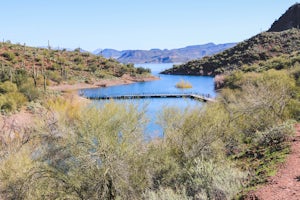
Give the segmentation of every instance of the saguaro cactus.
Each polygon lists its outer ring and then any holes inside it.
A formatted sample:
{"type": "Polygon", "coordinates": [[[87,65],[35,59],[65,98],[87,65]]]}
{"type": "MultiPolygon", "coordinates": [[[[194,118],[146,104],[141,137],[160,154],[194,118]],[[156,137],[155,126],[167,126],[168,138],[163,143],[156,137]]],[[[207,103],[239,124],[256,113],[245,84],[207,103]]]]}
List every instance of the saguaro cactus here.
{"type": "Polygon", "coordinates": [[[9,67],[9,72],[10,82],[13,82],[13,78],[12,67],[9,67]]]}
{"type": "Polygon", "coordinates": [[[23,46],[23,53],[25,56],[26,50],[26,43],[24,43],[23,46]]]}
{"type": "Polygon", "coordinates": [[[51,48],[49,40],[48,41],[48,50],[51,50],[51,48]]]}
{"type": "Polygon", "coordinates": [[[37,75],[35,66],[33,63],[32,70],[32,75],[34,82],[34,86],[37,87],[37,75]]]}
{"type": "Polygon", "coordinates": [[[47,78],[46,73],[46,69],[44,65],[44,58],[43,60],[42,68],[43,80],[43,87],[45,92],[46,90],[46,80],[47,78]]]}

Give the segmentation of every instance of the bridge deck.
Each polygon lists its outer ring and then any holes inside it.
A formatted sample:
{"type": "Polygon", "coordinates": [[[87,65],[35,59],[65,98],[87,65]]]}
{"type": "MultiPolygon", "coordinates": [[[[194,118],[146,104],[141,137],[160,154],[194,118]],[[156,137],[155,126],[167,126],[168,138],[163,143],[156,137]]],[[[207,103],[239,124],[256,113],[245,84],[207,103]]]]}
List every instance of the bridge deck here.
{"type": "Polygon", "coordinates": [[[190,94],[136,94],[132,95],[122,95],[106,96],[102,96],[86,97],[89,99],[101,100],[110,99],[135,99],[152,98],[190,98],[206,102],[207,101],[214,101],[214,99],[209,97],[208,95],[190,94]]]}

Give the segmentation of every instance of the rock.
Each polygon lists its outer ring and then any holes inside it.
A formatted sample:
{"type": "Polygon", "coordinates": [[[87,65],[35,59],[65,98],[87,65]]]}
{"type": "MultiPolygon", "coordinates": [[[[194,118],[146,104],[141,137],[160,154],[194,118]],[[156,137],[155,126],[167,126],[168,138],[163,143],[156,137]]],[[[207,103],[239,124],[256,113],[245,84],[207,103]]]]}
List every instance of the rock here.
{"type": "Polygon", "coordinates": [[[287,10],[279,19],[274,22],[268,32],[279,32],[293,28],[300,28],[300,3],[296,3],[287,10]]]}

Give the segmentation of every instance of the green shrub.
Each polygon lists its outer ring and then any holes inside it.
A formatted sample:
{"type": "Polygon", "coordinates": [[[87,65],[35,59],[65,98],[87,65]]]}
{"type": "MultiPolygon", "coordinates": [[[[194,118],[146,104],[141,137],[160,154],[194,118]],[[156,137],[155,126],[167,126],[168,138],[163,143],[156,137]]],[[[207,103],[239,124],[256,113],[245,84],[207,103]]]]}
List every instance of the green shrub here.
{"type": "Polygon", "coordinates": [[[4,57],[9,61],[13,61],[15,58],[15,54],[11,52],[5,52],[1,55],[4,57]]]}
{"type": "MultiPolygon", "coordinates": [[[[298,86],[298,91],[296,91],[294,95],[295,95],[293,99],[292,98],[288,105],[288,110],[290,114],[290,118],[294,119],[298,121],[300,121],[300,89],[298,86]]],[[[299,84],[300,82],[300,77],[299,79],[299,84]]]]}
{"type": "Polygon", "coordinates": [[[14,110],[17,108],[19,108],[24,105],[27,101],[26,97],[21,93],[17,92],[10,92],[5,95],[8,102],[11,102],[12,105],[15,105],[14,110]]]}
{"type": "Polygon", "coordinates": [[[0,83],[0,93],[4,93],[3,94],[11,92],[15,92],[17,91],[17,87],[16,84],[13,83],[9,81],[5,81],[4,83],[0,83]]]}
{"type": "Polygon", "coordinates": [[[296,81],[296,85],[300,87],[300,63],[298,62],[297,61],[294,65],[294,67],[290,69],[289,73],[290,73],[293,78],[294,76],[294,78],[296,81]]]}
{"type": "Polygon", "coordinates": [[[75,51],[73,52],[78,52],[78,54],[81,50],[81,48],[77,48],[73,50],[75,51]]]}
{"type": "Polygon", "coordinates": [[[77,64],[83,64],[83,58],[79,56],[78,55],[75,59],[74,57],[74,62],[77,64]]]}
{"type": "Polygon", "coordinates": [[[48,71],[48,79],[49,79],[53,81],[58,83],[58,84],[62,82],[63,80],[63,79],[60,72],[58,71],[48,71]]]}
{"type": "Polygon", "coordinates": [[[255,144],[256,142],[258,146],[263,147],[269,147],[273,149],[274,150],[280,150],[284,148],[285,142],[287,142],[290,137],[294,134],[294,126],[295,122],[293,121],[288,121],[280,125],[272,127],[273,128],[268,129],[263,132],[257,132],[256,135],[256,139],[255,144]]]}
{"type": "Polygon", "coordinates": [[[190,182],[188,182],[187,193],[191,192],[196,199],[232,199],[239,192],[242,187],[242,184],[248,174],[235,167],[230,162],[223,160],[218,160],[205,159],[197,158],[194,162],[194,166],[189,169],[188,174],[190,177],[190,182]]]}
{"type": "Polygon", "coordinates": [[[2,101],[1,105],[2,103],[0,110],[7,112],[9,112],[13,111],[17,109],[17,105],[15,101],[13,99],[9,99],[6,95],[3,95],[2,97],[2,101]]]}
{"type": "Polygon", "coordinates": [[[27,83],[22,85],[19,90],[21,93],[27,97],[28,101],[33,101],[39,98],[40,96],[40,91],[36,88],[32,82],[27,82],[27,83]]]}
{"type": "Polygon", "coordinates": [[[75,65],[71,68],[78,71],[81,71],[85,69],[85,66],[82,64],[77,64],[79,65],[75,65]]]}
{"type": "Polygon", "coordinates": [[[140,74],[147,73],[151,73],[151,69],[148,68],[138,67],[136,70],[137,73],[140,74]]]}
{"type": "Polygon", "coordinates": [[[88,52],[83,52],[81,55],[84,57],[89,57],[91,54],[88,52]]]}
{"type": "Polygon", "coordinates": [[[4,82],[10,80],[10,77],[12,68],[9,66],[2,66],[2,70],[0,74],[0,82],[4,82]]]}
{"type": "Polygon", "coordinates": [[[51,64],[53,65],[47,69],[52,70],[61,70],[62,67],[60,67],[62,66],[57,63],[53,63],[55,64],[51,64]]]}
{"type": "Polygon", "coordinates": [[[95,76],[102,79],[103,78],[109,78],[113,75],[109,74],[107,74],[109,73],[104,70],[98,70],[95,72],[95,76]]]}
{"type": "Polygon", "coordinates": [[[240,82],[242,78],[242,74],[244,73],[238,71],[236,72],[235,72],[227,76],[225,76],[224,83],[225,87],[227,87],[231,89],[236,89],[240,87],[240,82]]]}
{"type": "Polygon", "coordinates": [[[89,68],[88,68],[90,72],[95,72],[99,67],[96,65],[90,65],[89,68]]]}
{"type": "Polygon", "coordinates": [[[18,88],[22,85],[27,83],[29,80],[29,75],[27,70],[23,69],[17,69],[15,73],[15,81],[16,83],[18,88]]]}

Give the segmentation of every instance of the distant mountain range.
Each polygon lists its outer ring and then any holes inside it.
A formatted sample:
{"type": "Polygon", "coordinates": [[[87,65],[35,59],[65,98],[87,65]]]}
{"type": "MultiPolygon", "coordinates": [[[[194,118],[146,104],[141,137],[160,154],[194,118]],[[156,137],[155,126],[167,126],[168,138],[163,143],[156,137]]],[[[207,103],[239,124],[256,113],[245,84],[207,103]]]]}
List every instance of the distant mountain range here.
{"type": "Polygon", "coordinates": [[[203,57],[215,54],[223,51],[236,45],[236,43],[230,43],[220,44],[208,43],[206,44],[189,46],[182,48],[167,50],[169,49],[160,50],[162,49],[140,50],[124,50],[120,51],[113,49],[102,49],[104,50],[98,49],[92,52],[95,54],[104,56],[106,58],[112,58],[116,59],[120,62],[125,63],[181,63],[189,61],[195,59],[199,59],[203,57]]]}

